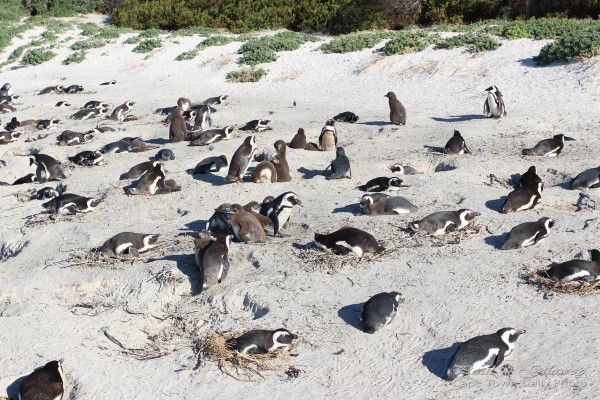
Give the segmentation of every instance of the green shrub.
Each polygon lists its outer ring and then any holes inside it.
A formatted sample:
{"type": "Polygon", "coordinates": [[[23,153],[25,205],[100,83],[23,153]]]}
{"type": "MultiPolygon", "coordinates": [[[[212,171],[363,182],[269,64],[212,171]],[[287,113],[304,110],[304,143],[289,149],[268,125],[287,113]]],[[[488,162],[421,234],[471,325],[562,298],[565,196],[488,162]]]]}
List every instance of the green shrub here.
{"type": "Polygon", "coordinates": [[[557,61],[570,61],[576,58],[585,57],[593,57],[600,54],[600,30],[590,30],[574,33],[570,33],[543,47],[538,56],[534,58],[535,62],[539,65],[547,65],[557,61]]]}
{"type": "Polygon", "coordinates": [[[36,48],[30,50],[26,52],[21,61],[25,65],[38,65],[50,60],[56,56],[56,53],[46,49],[42,48],[36,48]]]}
{"type": "Polygon", "coordinates": [[[226,74],[226,78],[229,82],[242,83],[254,82],[258,82],[262,77],[266,76],[268,72],[261,68],[256,69],[252,68],[250,69],[241,69],[236,71],[232,71],[226,74]]]}
{"type": "Polygon", "coordinates": [[[84,51],[78,51],[70,54],[66,59],[62,61],[62,64],[67,65],[74,63],[80,63],[84,61],[86,57],[86,52],[84,51]]]}
{"type": "Polygon", "coordinates": [[[171,33],[174,36],[192,36],[197,35],[206,36],[216,34],[218,33],[218,29],[206,27],[196,26],[181,28],[171,33]]]}
{"type": "Polygon", "coordinates": [[[42,33],[41,37],[47,42],[53,42],[57,41],[58,37],[53,31],[46,30],[46,31],[42,33]]]}
{"type": "Polygon", "coordinates": [[[361,34],[353,34],[343,35],[336,37],[331,41],[320,46],[320,49],[325,53],[343,53],[359,51],[368,48],[372,48],[387,37],[387,35],[383,33],[363,33],[361,34]]]}
{"type": "Polygon", "coordinates": [[[272,36],[266,36],[250,39],[241,46],[238,53],[243,55],[238,62],[253,66],[262,63],[272,62],[277,59],[277,52],[282,51],[290,51],[298,49],[301,44],[311,41],[315,41],[319,40],[316,36],[292,32],[282,32],[272,36]]]}
{"type": "Polygon", "coordinates": [[[26,49],[30,47],[31,46],[26,45],[22,45],[13,50],[9,57],[10,60],[16,60],[21,57],[26,49]]]}
{"type": "Polygon", "coordinates": [[[530,31],[520,24],[510,24],[505,26],[502,30],[502,36],[503,36],[510,40],[525,38],[532,38],[530,31]]]}
{"type": "Polygon", "coordinates": [[[211,36],[203,40],[203,41],[196,47],[200,49],[213,46],[219,46],[228,44],[233,42],[237,40],[233,37],[219,36],[214,35],[216,36],[211,36]]]}
{"type": "Polygon", "coordinates": [[[97,34],[100,31],[101,27],[93,23],[83,23],[78,26],[81,31],[81,35],[84,36],[93,36],[97,34]]]}
{"type": "Polygon", "coordinates": [[[431,44],[438,42],[440,39],[439,35],[422,35],[420,31],[416,33],[402,33],[395,35],[395,37],[386,43],[382,50],[385,55],[403,54],[422,51],[431,44]]]}
{"type": "Polygon", "coordinates": [[[450,49],[458,47],[466,46],[469,48],[477,51],[494,50],[500,47],[501,43],[489,35],[466,33],[440,40],[436,45],[436,49],[450,49]]]}
{"type": "Polygon", "coordinates": [[[9,22],[16,22],[21,18],[26,15],[26,11],[21,1],[19,0],[3,0],[0,9],[0,22],[4,25],[9,22]]]}
{"type": "Polygon", "coordinates": [[[85,50],[104,47],[108,42],[104,40],[95,38],[89,38],[91,39],[80,40],[73,43],[70,47],[71,49],[76,51],[81,50],[85,50]]]}
{"type": "Polygon", "coordinates": [[[191,60],[195,58],[198,54],[199,51],[197,49],[193,49],[193,50],[182,53],[175,58],[176,61],[182,61],[191,60]]]}
{"type": "Polygon", "coordinates": [[[109,40],[110,39],[118,39],[123,33],[127,32],[127,30],[122,28],[120,28],[113,26],[108,26],[106,27],[101,29],[93,36],[96,38],[109,40]]]}
{"type": "Polygon", "coordinates": [[[146,39],[139,43],[132,51],[138,53],[147,53],[152,51],[155,49],[162,47],[162,43],[161,40],[157,39],[146,39]]]}

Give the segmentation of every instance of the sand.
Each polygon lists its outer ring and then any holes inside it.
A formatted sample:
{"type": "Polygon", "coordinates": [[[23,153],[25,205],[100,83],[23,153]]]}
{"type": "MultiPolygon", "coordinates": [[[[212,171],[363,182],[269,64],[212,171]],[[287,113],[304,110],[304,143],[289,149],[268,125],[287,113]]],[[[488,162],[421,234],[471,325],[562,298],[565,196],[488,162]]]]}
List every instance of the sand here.
{"type": "MultiPolygon", "coordinates": [[[[19,201],[15,195],[42,185],[1,186],[2,240],[30,242],[19,255],[0,264],[0,386],[15,398],[20,378],[50,360],[63,358],[71,399],[310,398],[391,398],[444,399],[465,398],[592,399],[599,390],[597,297],[544,293],[525,283],[522,275],[551,263],[565,261],[596,247],[600,226],[597,209],[574,210],[580,191],[569,191],[564,183],[581,171],[598,165],[599,59],[537,68],[531,60],[548,41],[506,40],[499,50],[475,54],[464,49],[427,51],[384,58],[372,49],[346,54],[328,55],[314,50],[321,44],[312,42],[264,66],[270,73],[258,83],[226,83],[224,74],[236,68],[238,43],[204,49],[193,61],[175,62],[175,56],[196,46],[199,37],[170,39],[148,56],[131,52],[132,45],[123,45],[124,36],[107,47],[90,51],[84,63],[65,66],[60,63],[71,51],[60,47],[57,58],[39,66],[1,72],[0,81],[11,82],[20,99],[16,112],[0,119],[59,118],[63,124],[46,139],[30,143],[21,141],[0,147],[6,166],[0,169],[0,181],[9,182],[35,170],[24,155],[33,147],[62,161],[81,150],[95,150],[124,136],[137,136],[175,152],[176,160],[165,163],[168,177],[181,184],[181,192],[154,197],[125,196],[119,176],[137,163],[148,160],[156,152],[106,155],[107,166],[66,169],[69,193],[105,197],[94,213],[24,226],[30,216],[40,221],[41,201],[19,201]],[[360,115],[359,124],[338,124],[339,142],[352,162],[353,179],[328,182],[321,173],[334,157],[334,152],[287,151],[293,182],[272,184],[224,184],[225,169],[213,176],[192,177],[187,171],[205,157],[224,154],[229,158],[247,136],[237,130],[231,139],[206,148],[168,143],[168,130],[153,110],[173,105],[180,95],[197,101],[225,93],[232,101],[212,116],[216,126],[239,124],[258,118],[269,118],[274,130],[256,135],[259,149],[270,149],[277,139],[290,141],[299,127],[315,142],[326,119],[344,110],[360,115]],[[191,236],[203,229],[214,208],[224,202],[244,203],[292,190],[302,199],[283,238],[270,238],[266,244],[233,243],[230,253],[231,268],[226,281],[196,298],[189,295],[198,278],[191,236]],[[211,333],[285,327],[300,337],[291,355],[271,362],[273,369],[242,383],[221,372],[215,362],[198,361],[193,348],[199,339],[211,333]],[[442,377],[457,343],[504,327],[526,328],[504,368],[446,382],[442,377]],[[400,193],[420,208],[416,214],[378,217],[358,216],[359,185],[376,176],[393,176],[387,168],[396,161],[408,164],[425,173],[406,177],[400,193]],[[88,251],[120,231],[159,233],[167,251],[138,261],[107,266],[75,265],[67,261],[72,251],[88,251]],[[133,99],[139,120],[115,125],[119,131],[98,134],[90,144],[72,147],[57,147],[54,137],[64,129],[88,130],[98,122],[68,120],[68,116],[90,99],[118,105],[133,99]],[[366,230],[385,243],[389,253],[381,258],[322,263],[324,255],[312,248],[313,233],[334,231],[346,224],[366,230]],[[433,212],[469,208],[482,213],[476,220],[479,231],[457,242],[410,235],[404,230],[409,222],[433,212]],[[536,165],[545,185],[541,205],[532,210],[505,215],[498,212],[510,187],[490,182],[490,173],[505,181],[532,165],[536,165]],[[362,332],[358,319],[362,304],[377,292],[399,290],[405,300],[392,324],[372,335],[362,332]],[[524,250],[504,251],[496,249],[512,226],[545,216],[556,220],[556,227],[544,242],[524,250]],[[558,158],[523,158],[519,151],[559,132],[575,138],[558,158]],[[485,89],[494,83],[503,92],[509,116],[499,120],[481,117],[485,89]],[[434,154],[450,138],[454,129],[460,130],[474,154],[457,157],[434,154]],[[406,127],[388,125],[387,91],[394,91],[409,112],[406,127]],[[83,84],[85,94],[36,96],[36,91],[55,84],[83,84]],[[73,102],[72,110],[53,107],[59,99],[73,102]],[[296,379],[284,374],[291,365],[301,371],[296,379]],[[457,167],[451,171],[433,172],[440,163],[457,167]],[[117,86],[98,86],[114,78],[117,86]]],[[[597,201],[600,197],[593,191],[584,191],[597,201]]]]}

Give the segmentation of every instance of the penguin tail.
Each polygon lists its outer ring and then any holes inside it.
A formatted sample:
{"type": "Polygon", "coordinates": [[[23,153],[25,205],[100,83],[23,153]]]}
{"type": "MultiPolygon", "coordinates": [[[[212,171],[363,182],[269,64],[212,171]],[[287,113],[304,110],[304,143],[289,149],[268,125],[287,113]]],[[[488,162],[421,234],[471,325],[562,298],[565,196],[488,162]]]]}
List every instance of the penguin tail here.
{"type": "Polygon", "coordinates": [[[458,377],[459,375],[458,371],[454,368],[450,367],[447,371],[445,379],[448,381],[452,381],[458,377]]]}
{"type": "Polygon", "coordinates": [[[532,149],[522,149],[522,155],[533,155],[532,153],[532,149]]]}

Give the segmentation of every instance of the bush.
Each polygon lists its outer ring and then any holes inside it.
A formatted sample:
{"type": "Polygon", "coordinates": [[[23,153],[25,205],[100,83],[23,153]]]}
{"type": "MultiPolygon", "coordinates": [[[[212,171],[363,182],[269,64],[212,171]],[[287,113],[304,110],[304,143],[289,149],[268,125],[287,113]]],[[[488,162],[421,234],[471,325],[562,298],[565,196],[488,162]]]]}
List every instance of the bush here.
{"type": "Polygon", "coordinates": [[[207,36],[217,34],[218,30],[214,28],[196,26],[181,28],[171,33],[174,36],[192,36],[196,35],[207,36]]]}
{"type": "Polygon", "coordinates": [[[364,49],[373,47],[389,36],[384,33],[364,33],[360,34],[353,34],[343,35],[336,37],[331,41],[320,46],[320,49],[325,53],[345,53],[359,51],[364,49]]]}
{"type": "Polygon", "coordinates": [[[232,37],[220,36],[210,36],[202,41],[202,42],[196,47],[200,49],[213,46],[219,46],[228,44],[233,42],[237,40],[236,39],[232,37]]]}
{"type": "Polygon", "coordinates": [[[84,51],[80,51],[72,53],[64,60],[63,60],[62,64],[67,65],[74,63],[80,63],[84,61],[86,57],[86,52],[84,51]]]}
{"type": "Polygon", "coordinates": [[[439,35],[422,35],[420,31],[417,33],[409,33],[399,34],[388,42],[386,44],[382,49],[382,52],[386,55],[403,54],[422,51],[431,44],[439,41],[439,35]]]}
{"type": "Polygon", "coordinates": [[[229,72],[226,76],[226,78],[229,82],[242,83],[257,82],[263,77],[267,75],[267,71],[261,68],[257,69],[251,68],[253,69],[243,69],[229,72]]]}
{"type": "Polygon", "coordinates": [[[157,39],[146,39],[139,43],[132,51],[138,53],[146,53],[150,52],[155,49],[162,47],[162,43],[161,40],[157,39]]]}
{"type": "Polygon", "coordinates": [[[74,42],[70,47],[71,49],[76,51],[81,50],[85,50],[104,47],[108,42],[104,40],[95,38],[90,38],[92,39],[87,39],[74,42]]]}
{"type": "Polygon", "coordinates": [[[469,48],[477,51],[494,50],[500,47],[501,43],[489,35],[466,33],[440,40],[436,45],[436,49],[450,49],[458,47],[466,46],[469,48]]]}
{"type": "Polygon", "coordinates": [[[3,0],[0,9],[0,22],[4,24],[8,22],[16,22],[21,18],[26,15],[26,11],[22,4],[21,0],[3,0]]]}
{"type": "Polygon", "coordinates": [[[50,60],[56,56],[56,53],[46,49],[42,48],[36,48],[30,50],[26,52],[21,61],[25,65],[38,65],[50,60]]]}
{"type": "Polygon", "coordinates": [[[282,32],[272,36],[266,36],[250,39],[241,46],[238,53],[243,55],[239,61],[242,64],[247,64],[253,66],[262,63],[272,62],[277,59],[277,52],[282,51],[290,51],[298,49],[301,44],[311,41],[315,41],[319,40],[316,36],[309,35],[292,32],[282,32]]]}
{"type": "Polygon", "coordinates": [[[198,54],[199,51],[196,49],[195,49],[182,53],[175,58],[176,61],[182,61],[191,60],[195,58],[198,54]]]}
{"type": "Polygon", "coordinates": [[[542,48],[538,56],[534,58],[535,62],[539,65],[547,65],[557,61],[570,61],[576,58],[583,57],[592,57],[600,54],[600,30],[590,30],[566,35],[547,45],[542,48]]]}

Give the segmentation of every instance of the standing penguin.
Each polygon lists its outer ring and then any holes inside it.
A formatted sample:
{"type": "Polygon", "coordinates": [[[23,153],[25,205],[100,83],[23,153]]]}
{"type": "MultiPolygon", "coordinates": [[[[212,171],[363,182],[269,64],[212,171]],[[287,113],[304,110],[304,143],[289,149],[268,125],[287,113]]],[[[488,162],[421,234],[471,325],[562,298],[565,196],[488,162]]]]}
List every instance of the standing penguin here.
{"type": "Polygon", "coordinates": [[[397,309],[400,303],[404,301],[400,293],[396,292],[385,292],[374,295],[366,302],[363,307],[360,319],[364,327],[365,332],[369,333],[373,333],[384,326],[389,324],[397,313],[397,309]]]}
{"type": "Polygon", "coordinates": [[[161,163],[157,161],[152,161],[140,164],[139,164],[131,169],[137,168],[132,172],[132,176],[135,175],[141,171],[142,174],[137,182],[132,187],[128,188],[127,193],[131,195],[151,195],[160,194],[159,190],[164,187],[165,175],[164,169],[161,163]],[[151,163],[152,169],[150,167],[147,163],[151,163]]]}
{"type": "Polygon", "coordinates": [[[545,139],[536,144],[533,148],[527,149],[523,149],[522,152],[523,155],[533,156],[552,157],[557,157],[563,150],[565,141],[575,141],[576,139],[560,134],[550,139],[545,139]]]}
{"type": "Polygon", "coordinates": [[[468,209],[461,209],[457,211],[444,211],[432,213],[421,220],[410,223],[409,228],[416,232],[421,231],[433,236],[442,235],[451,232],[457,231],[465,228],[475,217],[481,214],[468,209]]]}
{"type": "Polygon", "coordinates": [[[169,139],[174,143],[184,141],[190,141],[195,139],[196,135],[194,135],[195,131],[188,131],[184,117],[184,110],[181,106],[177,106],[173,112],[171,116],[171,121],[169,131],[169,139]]]}
{"type": "Polygon", "coordinates": [[[492,334],[479,336],[472,338],[461,344],[449,363],[446,379],[451,381],[462,375],[470,374],[482,368],[495,368],[502,364],[505,358],[511,354],[514,348],[516,340],[523,334],[527,332],[523,329],[503,328],[492,334]]]}
{"type": "Polygon", "coordinates": [[[37,369],[23,379],[20,384],[18,396],[20,400],[58,400],[63,398],[65,382],[65,379],[62,365],[63,360],[49,362],[42,367],[37,369]]]}
{"type": "Polygon", "coordinates": [[[299,337],[286,329],[281,328],[273,331],[263,330],[253,330],[245,333],[237,338],[228,340],[227,344],[242,354],[265,354],[279,349],[286,350],[291,344],[293,340],[299,337]]]}
{"type": "Polygon", "coordinates": [[[585,281],[595,281],[600,279],[600,251],[596,250],[590,250],[591,257],[591,261],[581,260],[572,260],[551,266],[547,273],[548,276],[553,279],[565,282],[569,282],[578,279],[582,279],[585,281]]]}
{"type": "Polygon", "coordinates": [[[572,181],[570,185],[570,189],[574,190],[590,188],[600,188],[600,165],[599,167],[588,169],[582,172],[575,177],[572,181]]]}
{"type": "Polygon", "coordinates": [[[399,190],[403,181],[397,177],[390,177],[392,178],[384,177],[378,177],[370,180],[366,183],[357,187],[359,190],[369,192],[379,192],[389,190],[399,190]]]}
{"type": "Polygon", "coordinates": [[[52,157],[47,155],[38,153],[39,154],[33,154],[29,156],[30,160],[30,165],[34,164],[37,166],[36,173],[37,178],[40,183],[52,180],[59,180],[66,179],[64,173],[61,168],[61,163],[52,157]]]}
{"type": "Polygon", "coordinates": [[[332,119],[327,120],[325,125],[322,129],[319,139],[319,146],[322,151],[333,151],[337,146],[338,139],[337,135],[337,131],[335,125],[335,121],[332,119]]]}
{"type": "Polygon", "coordinates": [[[501,213],[509,213],[523,210],[532,209],[541,202],[542,183],[538,183],[537,188],[523,187],[516,189],[509,193],[502,208],[501,213]]]}
{"type": "Polygon", "coordinates": [[[378,244],[375,238],[370,234],[357,228],[349,227],[343,227],[337,231],[327,234],[321,234],[315,233],[314,240],[316,246],[324,250],[330,250],[339,255],[346,255],[351,252],[361,258],[366,252],[375,254],[384,251],[384,248],[378,244]]]}
{"type": "Polygon", "coordinates": [[[543,190],[543,184],[541,178],[537,175],[537,171],[535,166],[531,166],[525,173],[521,175],[519,182],[518,187],[528,187],[533,189],[537,188],[539,184],[542,184],[541,190],[543,190]]]}
{"type": "Polygon", "coordinates": [[[464,139],[461,134],[458,130],[454,130],[453,136],[447,143],[444,148],[443,153],[450,155],[456,155],[471,154],[471,152],[468,148],[464,139]]]}
{"type": "Polygon", "coordinates": [[[397,98],[395,92],[389,92],[384,96],[389,99],[390,117],[390,123],[397,125],[406,125],[406,109],[402,104],[397,98]]]}
{"type": "Polygon", "coordinates": [[[216,239],[211,237],[195,239],[195,258],[196,264],[200,270],[200,278],[192,294],[196,295],[209,288],[221,282],[226,278],[229,268],[229,264],[228,253],[230,245],[231,235],[223,235],[216,239]]]}
{"type": "Polygon", "coordinates": [[[332,179],[342,179],[347,178],[352,179],[351,172],[350,162],[349,158],[345,155],[345,151],[343,147],[338,147],[336,150],[336,159],[332,161],[325,171],[331,168],[331,173],[325,178],[329,180],[332,179]]]}
{"type": "Polygon", "coordinates": [[[111,257],[123,255],[126,252],[131,255],[137,257],[141,253],[149,250],[157,246],[159,234],[144,234],[129,232],[122,232],[108,239],[102,246],[100,250],[103,255],[111,257]]]}
{"type": "Polygon", "coordinates": [[[487,97],[484,103],[484,116],[488,117],[499,118],[503,117],[507,115],[505,105],[500,90],[495,86],[491,86],[486,89],[487,97]]]}
{"type": "Polygon", "coordinates": [[[256,143],[255,136],[247,136],[242,145],[237,149],[232,158],[229,167],[228,175],[224,178],[228,182],[243,182],[243,178],[248,168],[250,162],[253,158],[257,146],[256,143]]]}
{"type": "Polygon", "coordinates": [[[294,192],[285,192],[277,197],[267,199],[261,204],[260,213],[261,214],[269,218],[273,223],[273,234],[277,235],[280,229],[286,226],[290,219],[293,207],[297,205],[302,205],[302,203],[298,197],[294,192]]]}
{"type": "Polygon", "coordinates": [[[518,225],[511,229],[506,240],[501,249],[505,250],[510,249],[517,249],[527,247],[538,243],[545,239],[550,234],[550,229],[554,227],[555,221],[549,218],[545,217],[533,222],[526,222],[518,225]]]}
{"type": "Polygon", "coordinates": [[[289,173],[289,165],[287,161],[286,154],[287,147],[285,142],[282,140],[277,140],[274,144],[276,155],[273,161],[272,161],[277,172],[277,182],[291,182],[291,177],[289,173]]]}
{"type": "Polygon", "coordinates": [[[303,128],[299,128],[296,135],[294,137],[290,143],[290,148],[295,149],[305,149],[307,144],[307,141],[304,129],[303,128]]]}

